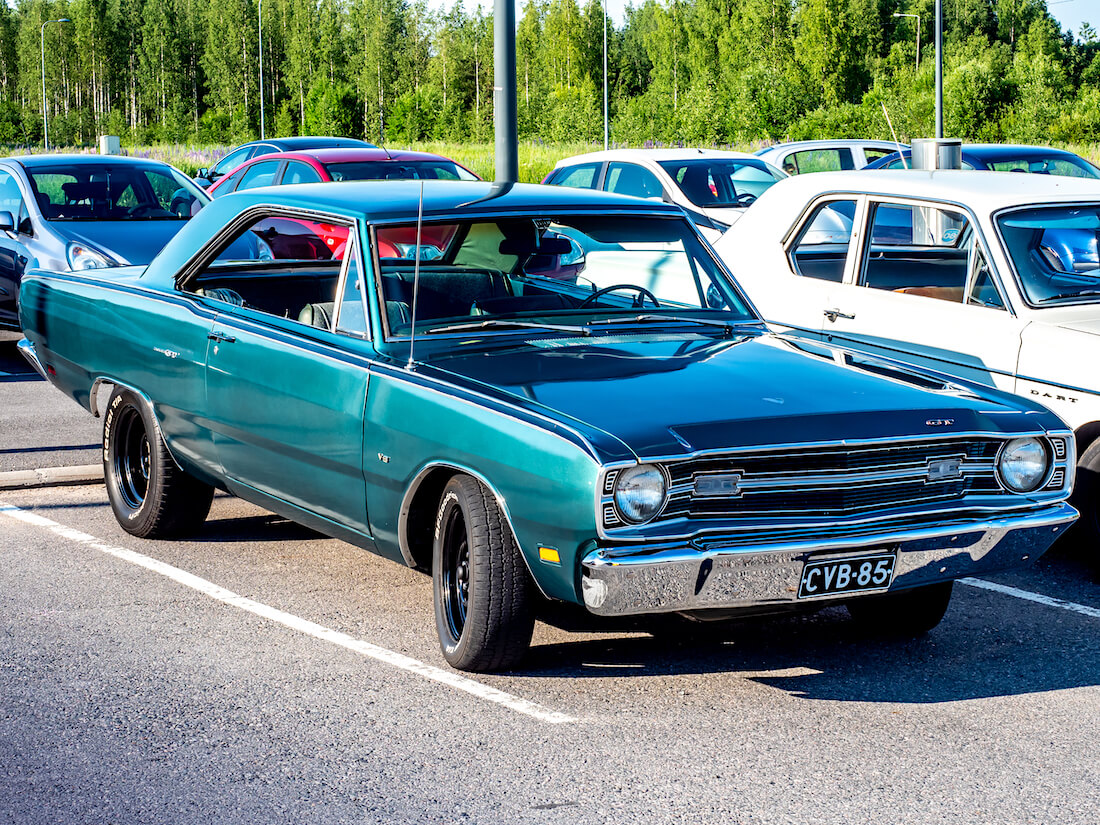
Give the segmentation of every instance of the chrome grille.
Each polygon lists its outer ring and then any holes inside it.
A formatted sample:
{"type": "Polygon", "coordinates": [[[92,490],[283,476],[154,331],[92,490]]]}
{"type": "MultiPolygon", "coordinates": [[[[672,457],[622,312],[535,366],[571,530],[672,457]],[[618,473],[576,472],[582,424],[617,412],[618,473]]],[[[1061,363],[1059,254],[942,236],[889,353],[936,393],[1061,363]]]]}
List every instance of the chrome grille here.
{"type": "Polygon", "coordinates": [[[712,456],[667,464],[671,479],[669,499],[658,520],[677,518],[756,517],[766,516],[833,517],[891,508],[957,500],[972,494],[1001,494],[995,471],[995,459],[1002,440],[990,438],[961,441],[932,441],[897,444],[819,448],[800,451],[712,456]],[[740,475],[734,493],[722,496],[699,496],[695,494],[699,477],[740,475]]]}

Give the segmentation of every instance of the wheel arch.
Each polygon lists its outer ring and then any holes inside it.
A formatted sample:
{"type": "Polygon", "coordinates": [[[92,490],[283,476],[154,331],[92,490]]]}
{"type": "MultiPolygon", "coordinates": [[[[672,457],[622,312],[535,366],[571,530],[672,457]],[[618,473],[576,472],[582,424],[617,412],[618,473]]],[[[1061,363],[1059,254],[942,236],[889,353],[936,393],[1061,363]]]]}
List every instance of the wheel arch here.
{"type": "Polygon", "coordinates": [[[1091,444],[1100,439],[1100,421],[1093,421],[1082,425],[1074,430],[1074,434],[1077,458],[1080,459],[1091,444]]]}
{"type": "Polygon", "coordinates": [[[168,454],[176,468],[183,472],[187,472],[176,457],[171,446],[163,436],[153,401],[146,393],[130,384],[111,378],[101,376],[96,378],[92,385],[89,397],[89,409],[95,417],[102,418],[103,411],[99,407],[99,395],[101,390],[105,388],[111,388],[112,395],[115,390],[120,388],[131,392],[148,411],[156,429],[156,434],[163,444],[168,454]]]}
{"type": "MultiPolygon", "coordinates": [[[[408,566],[420,570],[431,570],[434,534],[436,517],[444,489],[450,479],[457,475],[466,475],[475,479],[491,493],[500,508],[518,546],[519,542],[505,499],[498,489],[481,473],[467,466],[452,462],[436,461],[422,467],[408,487],[402,499],[398,523],[398,538],[401,555],[408,566]]],[[[542,595],[546,594],[530,566],[529,561],[521,549],[520,555],[523,559],[531,580],[542,595]]]]}

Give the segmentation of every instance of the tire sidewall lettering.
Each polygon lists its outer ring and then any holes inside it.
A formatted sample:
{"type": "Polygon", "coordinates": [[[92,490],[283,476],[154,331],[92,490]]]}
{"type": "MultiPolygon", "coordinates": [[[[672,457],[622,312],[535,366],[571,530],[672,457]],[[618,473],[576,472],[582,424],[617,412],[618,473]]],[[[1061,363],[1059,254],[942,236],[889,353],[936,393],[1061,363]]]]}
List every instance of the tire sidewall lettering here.
{"type": "Polygon", "coordinates": [[[434,540],[439,543],[441,535],[442,522],[450,504],[454,503],[456,506],[460,506],[458,502],[459,497],[456,491],[448,491],[441,502],[437,515],[434,534],[434,540]]]}

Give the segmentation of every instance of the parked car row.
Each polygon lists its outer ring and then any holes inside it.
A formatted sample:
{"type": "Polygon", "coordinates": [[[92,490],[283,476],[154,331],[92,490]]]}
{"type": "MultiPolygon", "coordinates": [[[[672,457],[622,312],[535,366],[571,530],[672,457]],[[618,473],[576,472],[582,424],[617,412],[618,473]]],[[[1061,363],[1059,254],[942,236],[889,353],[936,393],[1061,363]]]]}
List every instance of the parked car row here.
{"type": "MultiPolygon", "coordinates": [[[[1096,317],[1100,204],[1093,184],[1068,178],[990,173],[975,187],[973,172],[842,172],[791,176],[750,154],[695,150],[596,153],[560,162],[544,186],[483,183],[446,158],[350,146],[246,159],[204,194],[187,181],[166,197],[190,195],[195,207],[142,206],[116,187],[124,165],[111,165],[101,191],[96,175],[26,184],[59,209],[51,220],[107,219],[123,208],[132,220],[172,220],[179,231],[147,265],[80,268],[77,251],[26,271],[20,286],[21,350],[44,378],[104,421],[104,469],[110,505],[124,530],[141,537],[182,535],[202,528],[216,488],[432,575],[435,624],[444,658],[456,668],[479,671],[515,667],[529,648],[534,620],[549,600],[575,604],[600,617],[682,614],[698,618],[809,611],[837,604],[874,631],[918,635],[941,621],[956,579],[1014,567],[1036,559],[1078,516],[1069,502],[1076,468],[1100,467],[1100,389],[1083,376],[1096,317]]],[[[1096,530],[1095,490],[1084,482],[1075,498],[1096,530]]]]}

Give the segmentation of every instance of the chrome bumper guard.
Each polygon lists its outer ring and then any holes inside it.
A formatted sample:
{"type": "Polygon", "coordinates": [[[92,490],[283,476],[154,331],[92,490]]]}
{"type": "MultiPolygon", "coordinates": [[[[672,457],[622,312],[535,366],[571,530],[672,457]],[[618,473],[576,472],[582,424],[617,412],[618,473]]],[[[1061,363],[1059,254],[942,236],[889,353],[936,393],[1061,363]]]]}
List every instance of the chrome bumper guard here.
{"type": "Polygon", "coordinates": [[[607,547],[591,551],[581,560],[582,592],[587,609],[596,615],[623,615],[715,609],[755,608],[815,601],[841,601],[853,598],[853,594],[838,594],[817,599],[797,599],[804,562],[841,559],[884,550],[896,551],[897,558],[890,590],[897,590],[1015,567],[1039,557],[1077,517],[1077,511],[1063,502],[1022,514],[877,533],[823,541],[810,539],[755,545],[722,546],[720,537],[692,545],[652,547],[607,547]]]}
{"type": "Polygon", "coordinates": [[[35,351],[34,346],[31,342],[24,338],[17,343],[17,348],[20,352],[42,378],[48,380],[48,376],[35,351]]]}

